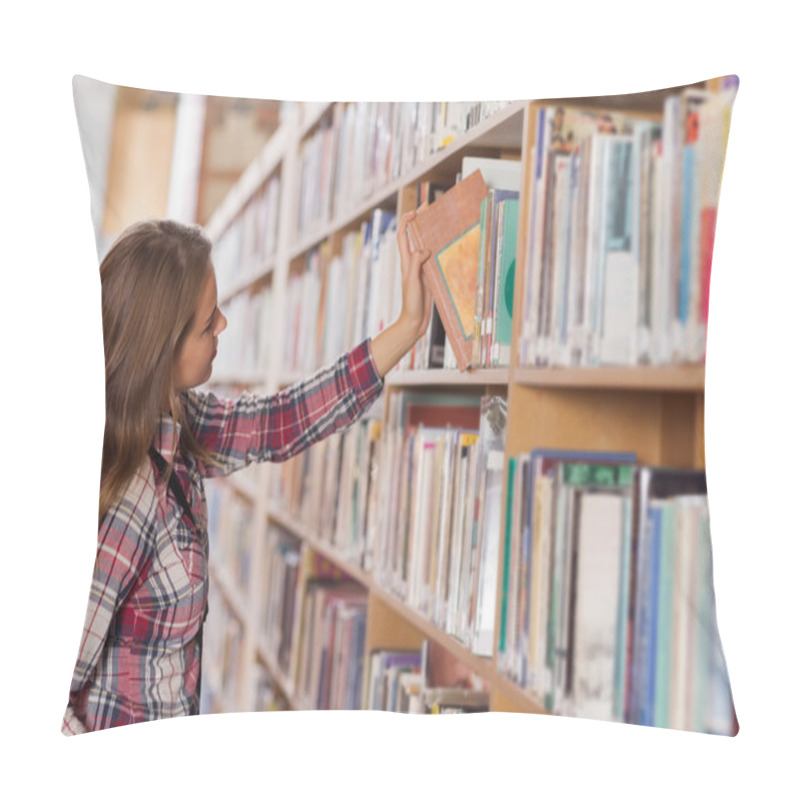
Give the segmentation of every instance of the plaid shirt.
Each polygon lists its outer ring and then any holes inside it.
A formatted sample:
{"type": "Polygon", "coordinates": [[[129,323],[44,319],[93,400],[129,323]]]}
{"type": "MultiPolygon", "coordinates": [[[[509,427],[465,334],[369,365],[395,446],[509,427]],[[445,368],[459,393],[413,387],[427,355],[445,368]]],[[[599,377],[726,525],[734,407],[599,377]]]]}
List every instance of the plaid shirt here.
{"type": "MultiPolygon", "coordinates": [[[[207,512],[202,479],[226,475],[253,462],[285,460],[332,433],[345,429],[375,401],[383,386],[367,340],[330,367],[270,398],[246,393],[236,400],[219,399],[213,395],[190,390],[182,395],[185,418],[201,445],[216,455],[223,466],[202,464],[178,450],[173,467],[188,499],[197,528],[196,533],[150,460],[134,475],[122,497],[105,515],[98,531],[98,547],[85,622],[62,730],[65,735],[196,712],[200,653],[199,640],[208,592],[208,555],[207,512]]],[[[177,444],[180,427],[164,414],[153,444],[168,462],[177,444]]]]}

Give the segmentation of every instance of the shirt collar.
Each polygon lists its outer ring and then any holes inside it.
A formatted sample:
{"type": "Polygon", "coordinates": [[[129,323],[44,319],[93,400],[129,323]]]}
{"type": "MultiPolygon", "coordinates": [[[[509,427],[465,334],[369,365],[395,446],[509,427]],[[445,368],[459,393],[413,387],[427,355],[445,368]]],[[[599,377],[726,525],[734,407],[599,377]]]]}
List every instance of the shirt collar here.
{"type": "Polygon", "coordinates": [[[170,462],[174,453],[177,449],[177,445],[179,440],[181,427],[173,418],[169,413],[162,412],[157,423],[156,432],[153,443],[155,448],[162,456],[166,461],[170,462]]]}

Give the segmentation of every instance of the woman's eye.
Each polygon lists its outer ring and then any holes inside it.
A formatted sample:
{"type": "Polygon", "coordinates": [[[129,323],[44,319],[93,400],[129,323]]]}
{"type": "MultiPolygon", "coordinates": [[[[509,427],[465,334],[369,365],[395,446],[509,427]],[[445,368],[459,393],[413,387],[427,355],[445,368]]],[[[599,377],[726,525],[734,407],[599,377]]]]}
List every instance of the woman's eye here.
{"type": "Polygon", "coordinates": [[[213,330],[214,326],[216,322],[217,314],[217,310],[215,309],[214,313],[210,322],[207,327],[203,331],[203,335],[210,334],[213,330]]]}

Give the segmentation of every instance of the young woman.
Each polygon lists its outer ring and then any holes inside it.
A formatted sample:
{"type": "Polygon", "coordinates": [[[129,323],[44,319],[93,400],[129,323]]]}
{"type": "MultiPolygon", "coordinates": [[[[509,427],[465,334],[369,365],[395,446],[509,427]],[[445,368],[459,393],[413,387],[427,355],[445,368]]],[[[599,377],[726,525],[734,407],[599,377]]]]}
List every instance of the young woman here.
{"type": "Polygon", "coordinates": [[[355,421],[379,396],[385,375],[422,335],[430,318],[431,298],[421,282],[420,266],[428,253],[410,252],[406,228],[415,211],[403,217],[398,227],[403,293],[401,314],[391,326],[306,380],[271,398],[247,393],[232,401],[193,389],[210,378],[219,336],[228,324],[218,305],[210,242],[200,228],[167,221],[146,221],[132,226],[117,239],[100,266],[106,377],[106,417],[101,470],[98,547],[86,617],[62,728],[66,735],[148,720],[193,714],[198,712],[202,630],[208,593],[208,537],[203,478],[225,475],[254,462],[284,460],[355,421]]]}

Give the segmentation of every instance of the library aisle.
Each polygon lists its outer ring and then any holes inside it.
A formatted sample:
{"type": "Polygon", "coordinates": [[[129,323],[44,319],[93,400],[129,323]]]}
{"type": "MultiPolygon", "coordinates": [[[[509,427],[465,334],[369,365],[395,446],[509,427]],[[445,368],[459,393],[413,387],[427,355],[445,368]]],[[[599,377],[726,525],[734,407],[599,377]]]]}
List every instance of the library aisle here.
{"type": "Polygon", "coordinates": [[[378,709],[413,713],[528,712],[623,722],[730,736],[738,729],[715,613],[704,451],[705,348],[712,249],[728,128],[738,82],[731,76],[701,84],[635,95],[555,100],[470,103],[322,103],[294,105],[209,220],[222,309],[229,320],[210,388],[220,394],[285,389],[391,323],[400,308],[397,220],[425,202],[432,209],[454,208],[476,170],[483,180],[469,219],[458,217],[461,251],[456,272],[449,271],[445,247],[433,257],[444,288],[427,334],[387,377],[380,402],[350,428],[282,464],[264,464],[208,485],[212,569],[201,709],[206,712],[301,709],[378,709]]]}

